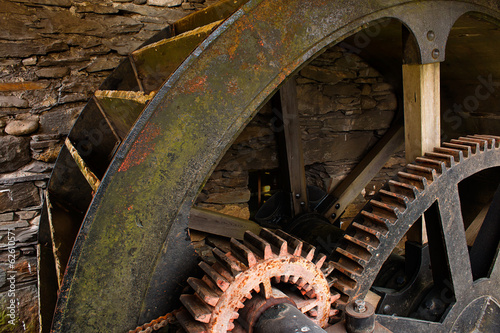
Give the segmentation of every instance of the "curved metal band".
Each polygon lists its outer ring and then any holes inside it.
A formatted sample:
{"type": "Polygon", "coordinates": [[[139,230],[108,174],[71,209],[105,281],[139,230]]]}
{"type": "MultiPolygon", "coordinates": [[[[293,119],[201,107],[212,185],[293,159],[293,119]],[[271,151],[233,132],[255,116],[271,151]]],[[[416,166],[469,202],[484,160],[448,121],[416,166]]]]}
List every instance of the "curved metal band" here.
{"type": "MultiPolygon", "coordinates": [[[[126,331],[141,321],[164,313],[169,303],[169,289],[176,281],[176,271],[194,259],[188,256],[187,213],[203,182],[237,134],[285,79],[325,47],[350,35],[371,21],[385,17],[405,18],[407,13],[416,6],[428,7],[439,1],[411,1],[397,0],[385,1],[271,0],[251,0],[214,32],[184,63],[165,84],[145,110],[119,151],[107,172],[88,212],[73,251],[60,294],[53,327],[54,332],[126,331]],[[162,295],[165,305],[160,307],[160,299],[148,304],[151,295],[162,295]]],[[[440,1],[450,6],[464,6],[500,18],[500,10],[496,1],[484,0],[440,1]]]]}

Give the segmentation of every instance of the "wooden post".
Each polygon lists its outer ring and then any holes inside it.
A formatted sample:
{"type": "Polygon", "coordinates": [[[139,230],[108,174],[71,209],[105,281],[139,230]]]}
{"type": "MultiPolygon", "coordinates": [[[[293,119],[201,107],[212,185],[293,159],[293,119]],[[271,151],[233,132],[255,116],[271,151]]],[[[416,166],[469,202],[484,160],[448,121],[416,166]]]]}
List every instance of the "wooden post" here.
{"type": "MultiPolygon", "coordinates": [[[[440,63],[432,63],[430,64],[403,64],[404,105],[405,129],[405,143],[406,159],[408,163],[412,162],[418,157],[433,150],[433,148],[440,145],[440,135],[441,131],[440,122],[440,63]]],[[[421,220],[415,222],[414,225],[407,234],[407,239],[422,244],[427,243],[427,239],[424,216],[421,220]]]]}
{"type": "Polygon", "coordinates": [[[403,64],[404,107],[405,127],[405,139],[406,159],[408,163],[413,162],[418,157],[440,145],[440,63],[433,63],[429,64],[403,64]]]}

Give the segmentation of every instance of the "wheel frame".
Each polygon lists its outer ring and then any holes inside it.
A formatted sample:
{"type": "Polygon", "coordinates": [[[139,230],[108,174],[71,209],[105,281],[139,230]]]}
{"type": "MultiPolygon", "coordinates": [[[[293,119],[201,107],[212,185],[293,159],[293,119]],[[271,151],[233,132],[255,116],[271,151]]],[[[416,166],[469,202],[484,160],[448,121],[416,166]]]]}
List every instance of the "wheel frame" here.
{"type": "MultiPolygon", "coordinates": [[[[345,2],[325,1],[320,7],[316,1],[264,1],[248,1],[195,50],[168,80],[148,105],[118,151],[93,199],[72,252],[60,292],[53,327],[54,332],[78,331],[125,330],[164,313],[170,304],[164,279],[180,278],[175,270],[196,260],[187,235],[187,219],[191,205],[205,180],[237,135],[286,78],[298,70],[328,45],[338,42],[355,32],[366,23],[385,17],[402,17],[424,1],[393,1],[389,3],[352,4],[353,11],[347,12],[345,2]],[[257,68],[252,80],[240,74],[241,69],[257,68]],[[117,311],[116,305],[127,304],[126,308],[117,311]],[[295,24],[299,15],[305,24],[295,24]]],[[[472,10],[500,18],[499,8],[488,0],[452,2],[464,4],[464,13],[472,10]]]]}

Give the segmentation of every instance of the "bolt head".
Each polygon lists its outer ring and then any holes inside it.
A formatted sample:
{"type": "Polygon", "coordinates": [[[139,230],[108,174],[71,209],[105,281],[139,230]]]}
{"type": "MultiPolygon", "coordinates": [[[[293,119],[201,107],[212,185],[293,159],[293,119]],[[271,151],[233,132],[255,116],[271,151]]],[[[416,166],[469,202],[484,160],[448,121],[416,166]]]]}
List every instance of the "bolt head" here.
{"type": "Polygon", "coordinates": [[[427,34],[427,38],[429,41],[433,41],[435,39],[435,35],[434,31],[430,30],[430,32],[429,30],[427,34]]]}
{"type": "Polygon", "coordinates": [[[366,302],[362,300],[355,300],[354,304],[354,308],[356,312],[361,313],[362,313],[366,311],[366,302]]]}
{"type": "Polygon", "coordinates": [[[432,55],[433,59],[438,59],[440,54],[440,53],[439,49],[435,49],[432,51],[432,55]]]}
{"type": "Polygon", "coordinates": [[[391,306],[387,304],[387,306],[386,304],[383,308],[383,312],[386,314],[390,314],[391,312],[391,306]]]}

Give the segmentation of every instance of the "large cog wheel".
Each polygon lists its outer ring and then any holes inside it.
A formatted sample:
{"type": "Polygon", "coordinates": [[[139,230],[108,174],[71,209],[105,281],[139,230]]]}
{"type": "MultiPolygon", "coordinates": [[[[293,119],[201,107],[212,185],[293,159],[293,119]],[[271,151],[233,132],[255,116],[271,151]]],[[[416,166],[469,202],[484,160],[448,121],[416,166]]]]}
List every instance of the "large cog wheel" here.
{"type": "MultiPolygon", "coordinates": [[[[491,265],[486,267],[487,275],[482,278],[473,278],[473,270],[465,235],[458,184],[463,180],[484,170],[500,166],[500,137],[488,135],[475,135],[460,138],[444,144],[408,165],[405,171],[398,174],[399,179],[389,181],[387,188],[380,191],[378,197],[370,201],[350,225],[340,245],[336,250],[334,261],[335,268],[331,275],[333,288],[342,294],[339,304],[344,305],[355,300],[364,298],[388,257],[415,221],[425,214],[427,223],[436,234],[434,244],[442,244],[442,252],[446,255],[443,264],[446,268],[434,266],[433,270],[440,271],[448,270],[449,281],[445,281],[455,295],[440,322],[382,315],[377,315],[377,321],[394,332],[406,331],[411,332],[464,332],[482,325],[481,309],[488,307],[493,312],[498,313],[500,296],[498,285],[500,281],[500,267],[498,260],[498,234],[490,247],[493,252],[491,265]],[[480,317],[467,320],[476,315],[480,317]]],[[[498,221],[497,213],[493,212],[491,216],[498,221]]]]}
{"type": "Polygon", "coordinates": [[[244,308],[247,300],[258,297],[268,300],[286,298],[320,327],[325,327],[328,323],[328,319],[337,312],[331,305],[340,296],[337,292],[331,293],[328,278],[333,269],[332,263],[326,261],[326,255],[316,254],[314,247],[280,230],[273,232],[263,228],[259,236],[249,231],[245,233],[243,243],[231,238],[230,245],[231,251],[226,253],[217,248],[212,249],[216,260],[215,264],[210,265],[203,261],[199,265],[205,273],[202,279],[189,278],[188,282],[195,292],[194,294],[185,294],[181,296],[181,301],[189,313],[181,311],[177,314],[177,318],[185,330],[190,333],[203,332],[213,332],[242,331],[241,325],[247,331],[251,331],[249,324],[235,321],[240,315],[239,311],[244,308]],[[283,291],[276,288],[280,284],[289,284],[295,287],[295,292],[288,290],[283,291]]]}

